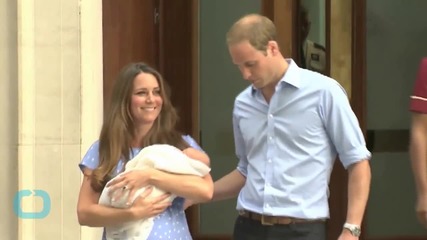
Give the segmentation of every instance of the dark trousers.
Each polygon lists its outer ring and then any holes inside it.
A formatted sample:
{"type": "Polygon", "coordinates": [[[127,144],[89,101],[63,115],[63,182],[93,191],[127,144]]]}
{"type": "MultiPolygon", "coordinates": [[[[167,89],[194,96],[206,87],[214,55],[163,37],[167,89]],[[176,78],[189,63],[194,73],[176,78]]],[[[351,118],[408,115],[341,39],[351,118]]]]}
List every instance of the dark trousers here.
{"type": "Polygon", "coordinates": [[[319,222],[295,223],[284,225],[262,225],[260,221],[253,220],[242,216],[238,216],[236,220],[234,229],[233,238],[235,240],[326,240],[326,222],[319,222]]]}

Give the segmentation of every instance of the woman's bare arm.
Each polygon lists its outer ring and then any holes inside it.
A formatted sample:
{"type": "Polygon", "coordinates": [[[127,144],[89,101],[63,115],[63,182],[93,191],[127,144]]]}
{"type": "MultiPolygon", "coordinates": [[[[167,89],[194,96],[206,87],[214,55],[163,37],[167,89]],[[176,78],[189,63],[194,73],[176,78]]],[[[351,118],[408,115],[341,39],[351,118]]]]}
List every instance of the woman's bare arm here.
{"type": "MultiPolygon", "coordinates": [[[[203,202],[211,200],[213,193],[213,182],[210,174],[208,174],[202,178],[197,176],[187,175],[181,175],[168,173],[162,172],[164,171],[153,170],[149,180],[150,184],[151,184],[166,191],[170,192],[182,197],[191,199],[198,202],[203,202]]],[[[193,159],[198,160],[204,163],[208,166],[210,165],[210,161],[208,155],[200,151],[193,148],[188,148],[182,151],[189,157],[193,159]]]]}
{"type": "MultiPolygon", "coordinates": [[[[123,174],[116,178],[107,185],[110,187],[110,192],[125,187],[130,190],[128,201],[130,202],[137,190],[143,187],[151,185],[163,190],[188,199],[192,199],[199,202],[209,201],[212,197],[213,193],[213,182],[210,173],[203,177],[185,174],[178,174],[170,173],[152,168],[144,168],[146,169],[132,170],[123,174]]],[[[197,159],[209,165],[209,157],[204,153],[195,149],[185,149],[183,152],[193,159],[197,159]]]]}

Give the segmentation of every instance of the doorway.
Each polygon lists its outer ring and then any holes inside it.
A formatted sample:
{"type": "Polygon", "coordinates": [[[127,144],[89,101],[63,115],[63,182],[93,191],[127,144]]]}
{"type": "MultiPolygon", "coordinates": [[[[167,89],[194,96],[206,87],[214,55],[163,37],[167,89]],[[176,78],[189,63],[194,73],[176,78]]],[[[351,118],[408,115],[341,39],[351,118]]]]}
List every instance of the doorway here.
{"type": "MultiPolygon", "coordinates": [[[[145,62],[159,71],[171,88],[171,100],[178,111],[180,118],[178,125],[179,130],[190,135],[197,141],[199,140],[198,131],[198,60],[197,56],[198,52],[198,0],[128,0],[124,1],[110,0],[102,0],[103,26],[103,80],[104,110],[108,107],[115,79],[121,68],[131,62],[145,62]]],[[[195,231],[198,227],[198,207],[191,207],[186,212],[191,232],[195,231]]]]}
{"type": "Polygon", "coordinates": [[[103,0],[103,56],[104,92],[104,109],[108,106],[114,81],[120,69],[130,62],[141,61],[145,62],[158,70],[172,89],[172,101],[179,112],[180,119],[179,130],[196,138],[197,133],[196,124],[193,124],[198,112],[197,104],[197,58],[195,52],[197,48],[197,32],[193,25],[197,20],[193,10],[196,6],[194,0],[177,0],[173,1],[157,0],[129,0],[125,1],[103,0]]]}
{"type": "MultiPolygon", "coordinates": [[[[199,122],[199,105],[204,99],[199,100],[199,43],[199,4],[200,0],[129,0],[125,1],[103,0],[103,7],[104,97],[104,107],[108,105],[114,80],[120,68],[132,61],[144,61],[157,68],[171,86],[173,103],[178,108],[181,119],[179,128],[184,132],[190,134],[197,140],[201,141],[199,122]]],[[[261,6],[272,13],[277,12],[277,17],[287,23],[286,27],[281,28],[280,38],[288,56],[297,56],[297,46],[293,44],[297,39],[295,34],[286,34],[295,31],[293,23],[294,16],[290,14],[279,14],[278,8],[283,7],[285,12],[292,13],[296,6],[292,0],[253,0],[251,4],[261,6]]],[[[214,210],[216,206],[204,207],[195,206],[187,210],[187,217],[190,229],[195,239],[231,239],[231,233],[215,234],[214,226],[207,224],[207,219],[214,217],[209,214],[209,209],[214,210]]],[[[345,172],[341,169],[332,177],[331,182],[337,183],[339,187],[332,187],[334,209],[331,215],[335,217],[330,222],[330,232],[335,233],[340,232],[346,207],[346,196],[341,189],[346,189],[343,179],[345,172]]],[[[222,128],[213,135],[204,136],[205,143],[212,142],[212,152],[216,152],[235,167],[235,159],[223,156],[225,152],[234,155],[232,133],[226,128],[222,128]],[[221,136],[226,136],[226,141],[218,141],[221,136]]],[[[228,73],[235,74],[236,78],[226,83],[235,90],[243,88],[243,81],[239,82],[239,74],[230,62],[225,69],[228,73]]],[[[223,86],[219,86],[216,93],[211,86],[206,90],[212,93],[220,112],[225,110],[219,106],[225,99],[223,86]]],[[[215,1],[217,10],[222,12],[227,11],[226,4],[230,1],[215,1]]],[[[233,211],[236,201],[231,201],[220,206],[227,205],[231,210],[227,216],[238,214],[233,211]]],[[[234,218],[225,220],[217,219],[214,224],[227,223],[227,227],[234,222],[234,218]]],[[[224,76],[224,72],[218,73],[217,69],[212,69],[211,75],[216,77],[213,81],[224,76]]],[[[219,39],[215,44],[225,44],[224,35],[218,37],[212,36],[212,41],[219,39]]],[[[219,30],[217,23],[211,23],[211,28],[200,30],[214,32],[219,30]]],[[[223,61],[230,56],[218,54],[218,60],[223,61]]],[[[231,126],[231,120],[221,118],[215,123],[225,121],[231,126]]],[[[217,169],[216,175],[221,171],[227,171],[231,169],[217,169]]],[[[231,106],[230,100],[226,102],[225,106],[231,106]]],[[[218,22],[224,19],[214,19],[218,22]]],[[[214,47],[208,47],[213,51],[214,47]]]]}

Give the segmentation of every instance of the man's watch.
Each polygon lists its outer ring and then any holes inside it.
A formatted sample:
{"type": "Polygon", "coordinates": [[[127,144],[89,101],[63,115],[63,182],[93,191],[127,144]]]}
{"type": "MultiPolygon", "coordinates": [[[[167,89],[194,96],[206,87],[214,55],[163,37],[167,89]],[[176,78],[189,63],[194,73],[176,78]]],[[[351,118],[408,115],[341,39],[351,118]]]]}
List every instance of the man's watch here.
{"type": "Polygon", "coordinates": [[[351,234],[356,237],[359,237],[361,233],[361,227],[358,225],[347,223],[345,223],[343,227],[344,228],[350,231],[351,234]]]}

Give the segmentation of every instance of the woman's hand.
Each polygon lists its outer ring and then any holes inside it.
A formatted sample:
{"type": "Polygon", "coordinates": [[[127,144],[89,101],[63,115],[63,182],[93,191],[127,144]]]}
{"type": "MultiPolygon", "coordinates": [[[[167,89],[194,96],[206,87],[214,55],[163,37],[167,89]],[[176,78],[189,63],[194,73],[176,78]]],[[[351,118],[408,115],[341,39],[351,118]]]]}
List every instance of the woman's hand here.
{"type": "Polygon", "coordinates": [[[110,197],[112,197],[112,201],[119,199],[128,191],[129,192],[127,201],[127,205],[130,205],[135,194],[137,190],[143,187],[147,187],[150,183],[150,179],[153,171],[151,168],[141,170],[132,170],[128,172],[121,174],[108,183],[106,187],[110,187],[109,192],[114,194],[110,197]]]}
{"type": "Polygon", "coordinates": [[[147,187],[145,191],[138,196],[137,197],[134,202],[131,208],[131,209],[134,213],[136,219],[147,218],[155,216],[161,213],[167,209],[171,204],[168,199],[170,196],[170,194],[164,194],[157,197],[152,197],[154,198],[149,197],[153,189],[152,187],[147,187]]]}

